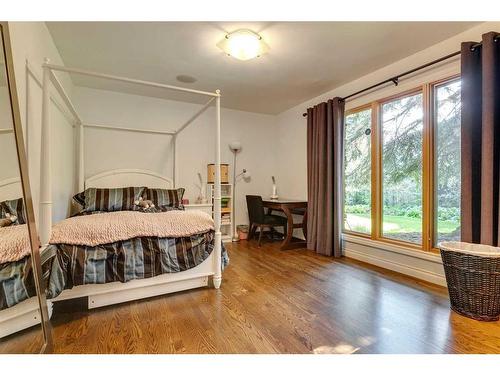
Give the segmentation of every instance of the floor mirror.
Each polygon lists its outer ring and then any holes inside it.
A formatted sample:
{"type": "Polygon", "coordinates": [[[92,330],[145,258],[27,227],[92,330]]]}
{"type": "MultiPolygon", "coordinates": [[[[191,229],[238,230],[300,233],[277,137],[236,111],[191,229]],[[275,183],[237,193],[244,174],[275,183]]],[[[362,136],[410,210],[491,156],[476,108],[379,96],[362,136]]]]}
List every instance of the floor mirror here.
{"type": "Polygon", "coordinates": [[[29,181],[25,147],[15,80],[8,24],[0,21],[0,148],[1,152],[0,161],[0,353],[44,353],[52,351],[52,341],[50,327],[50,313],[44,293],[45,289],[43,280],[39,238],[37,232],[29,181]]]}

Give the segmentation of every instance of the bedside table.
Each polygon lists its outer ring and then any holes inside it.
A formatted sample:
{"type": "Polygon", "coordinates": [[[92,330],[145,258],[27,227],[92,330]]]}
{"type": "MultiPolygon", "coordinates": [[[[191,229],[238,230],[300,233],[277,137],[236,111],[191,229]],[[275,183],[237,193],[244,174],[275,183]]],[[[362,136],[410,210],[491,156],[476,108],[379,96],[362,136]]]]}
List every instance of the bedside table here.
{"type": "Polygon", "coordinates": [[[185,204],[184,206],[186,211],[193,210],[197,210],[205,212],[211,216],[212,216],[212,205],[209,203],[205,203],[203,204],[185,204]]]}

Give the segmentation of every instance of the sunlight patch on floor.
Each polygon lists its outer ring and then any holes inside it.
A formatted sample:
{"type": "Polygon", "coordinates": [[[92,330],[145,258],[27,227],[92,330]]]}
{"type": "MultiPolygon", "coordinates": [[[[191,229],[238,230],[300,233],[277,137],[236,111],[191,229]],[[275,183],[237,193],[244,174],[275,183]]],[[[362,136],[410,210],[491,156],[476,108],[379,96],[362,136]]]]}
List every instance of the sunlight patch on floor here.
{"type": "Polygon", "coordinates": [[[312,350],[314,354],[353,354],[360,350],[362,347],[366,347],[371,345],[376,341],[374,337],[370,336],[364,336],[357,339],[358,347],[345,343],[341,343],[335,346],[330,346],[326,345],[318,347],[312,350]]]}
{"type": "Polygon", "coordinates": [[[347,344],[340,344],[334,347],[330,346],[321,346],[314,349],[313,348],[313,353],[316,354],[353,354],[359,350],[360,348],[358,347],[356,348],[351,345],[347,344]]]}

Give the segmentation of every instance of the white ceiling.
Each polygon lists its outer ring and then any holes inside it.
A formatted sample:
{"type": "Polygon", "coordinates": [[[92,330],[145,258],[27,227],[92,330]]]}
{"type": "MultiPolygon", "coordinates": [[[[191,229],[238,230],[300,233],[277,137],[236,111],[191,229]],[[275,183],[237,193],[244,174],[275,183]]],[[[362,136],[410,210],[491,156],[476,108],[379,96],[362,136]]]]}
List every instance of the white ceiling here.
{"type": "MultiPolygon", "coordinates": [[[[210,91],[221,88],[223,107],[262,113],[277,114],[304,101],[439,42],[476,25],[472,22],[257,22],[253,23],[175,22],[47,22],[48,27],[66,65],[113,74],[210,91]],[[261,34],[270,47],[270,52],[262,57],[248,61],[239,61],[224,54],[216,46],[226,33],[246,26],[261,34]],[[175,77],[182,74],[194,76],[199,80],[192,84],[178,83],[175,77]]],[[[207,99],[153,89],[74,75],[73,82],[77,85],[192,102],[202,102],[207,99]]]]}

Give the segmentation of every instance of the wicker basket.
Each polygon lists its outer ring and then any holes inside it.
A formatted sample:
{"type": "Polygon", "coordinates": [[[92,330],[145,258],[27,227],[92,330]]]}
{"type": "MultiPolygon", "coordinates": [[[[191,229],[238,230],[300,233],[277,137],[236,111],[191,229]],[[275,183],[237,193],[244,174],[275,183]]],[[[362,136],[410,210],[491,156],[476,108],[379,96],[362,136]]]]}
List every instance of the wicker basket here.
{"type": "Polygon", "coordinates": [[[458,313],[476,320],[485,321],[494,321],[499,320],[500,314],[500,248],[484,245],[472,244],[460,242],[442,242],[439,246],[443,263],[452,309],[458,313]]]}

